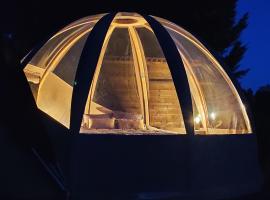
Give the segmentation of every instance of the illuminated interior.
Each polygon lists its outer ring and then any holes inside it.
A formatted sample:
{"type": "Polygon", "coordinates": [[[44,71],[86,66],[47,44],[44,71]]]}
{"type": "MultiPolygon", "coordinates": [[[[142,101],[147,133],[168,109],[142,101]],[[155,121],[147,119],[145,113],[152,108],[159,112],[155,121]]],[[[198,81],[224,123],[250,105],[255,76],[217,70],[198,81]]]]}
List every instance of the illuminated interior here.
{"type": "MultiPolygon", "coordinates": [[[[157,39],[153,31],[144,18],[137,14],[131,13],[118,13],[111,24],[105,38],[89,93],[82,120],[80,133],[88,134],[92,133],[99,134],[109,133],[126,134],[185,134],[186,132],[179,100],[176,91],[168,65],[157,39]]],[[[178,26],[166,20],[155,17],[167,30],[177,46],[187,74],[192,97],[193,113],[193,120],[196,134],[236,134],[251,133],[251,126],[244,106],[235,88],[227,75],[220,65],[205,47],[189,33],[178,26]]],[[[66,127],[70,128],[70,117],[71,101],[75,76],[83,47],[90,32],[96,23],[103,15],[97,15],[84,18],[73,23],[62,29],[45,44],[25,67],[24,71],[36,101],[38,108],[66,127]]]]}

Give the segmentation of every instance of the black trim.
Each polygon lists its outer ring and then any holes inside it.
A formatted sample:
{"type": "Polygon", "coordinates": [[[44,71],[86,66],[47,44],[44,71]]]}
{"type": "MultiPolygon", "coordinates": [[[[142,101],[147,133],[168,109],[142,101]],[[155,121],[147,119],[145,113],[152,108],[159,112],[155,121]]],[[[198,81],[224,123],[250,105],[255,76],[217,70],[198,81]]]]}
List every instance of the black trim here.
{"type": "Polygon", "coordinates": [[[144,15],[145,20],[149,23],[157,38],[162,49],[170,70],[172,77],[176,90],[181,108],[184,122],[187,134],[194,134],[193,109],[192,104],[192,99],[190,90],[187,75],[184,66],[183,62],[176,46],[173,40],[165,28],[156,20],[150,16],[144,15]]]}
{"type": "Polygon", "coordinates": [[[102,17],[96,24],[91,31],[87,39],[81,55],[76,73],[73,90],[71,106],[70,124],[70,128],[71,132],[75,133],[79,133],[80,128],[85,107],[90,88],[92,81],[96,68],[105,37],[107,33],[109,27],[116,13],[111,13],[102,17]]]}

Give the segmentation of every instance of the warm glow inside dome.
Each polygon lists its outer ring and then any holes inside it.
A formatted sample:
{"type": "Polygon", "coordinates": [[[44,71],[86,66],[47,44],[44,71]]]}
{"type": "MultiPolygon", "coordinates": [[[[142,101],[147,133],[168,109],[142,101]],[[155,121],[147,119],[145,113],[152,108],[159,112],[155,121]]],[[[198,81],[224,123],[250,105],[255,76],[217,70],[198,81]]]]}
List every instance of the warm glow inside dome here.
{"type": "MultiPolygon", "coordinates": [[[[151,27],[142,16],[132,13],[118,13],[110,25],[103,43],[85,107],[84,115],[82,116],[81,133],[120,133],[127,134],[131,132],[139,132],[145,134],[159,133],[182,134],[186,133],[185,125],[179,100],[182,94],[178,97],[169,67],[157,38],[151,27]]],[[[188,32],[171,22],[160,18],[153,17],[164,26],[175,43],[185,68],[192,98],[193,118],[189,121],[194,124],[195,134],[230,134],[251,133],[250,123],[244,106],[233,84],[218,62],[201,43],[188,32]]],[[[66,127],[70,128],[70,121],[73,87],[76,83],[75,76],[82,52],[89,34],[95,25],[104,15],[97,15],[81,19],[62,29],[51,38],[47,42],[34,56],[24,69],[25,74],[33,92],[38,108],[66,127]]]]}

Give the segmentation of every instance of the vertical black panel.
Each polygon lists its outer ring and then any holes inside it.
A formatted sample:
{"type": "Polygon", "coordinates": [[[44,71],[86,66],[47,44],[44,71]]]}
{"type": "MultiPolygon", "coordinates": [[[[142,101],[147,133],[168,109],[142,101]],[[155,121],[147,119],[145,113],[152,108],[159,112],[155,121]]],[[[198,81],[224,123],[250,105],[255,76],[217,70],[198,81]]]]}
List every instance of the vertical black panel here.
{"type": "Polygon", "coordinates": [[[173,80],[177,93],[179,101],[182,111],[184,121],[186,130],[188,134],[194,134],[193,111],[191,94],[188,81],[187,75],[181,57],[175,44],[173,40],[165,28],[156,20],[153,17],[144,15],[144,17],[151,27],[155,34],[158,40],[168,64],[173,80]]]}
{"type": "Polygon", "coordinates": [[[112,13],[106,15],[100,19],[91,31],[87,39],[84,47],[82,51],[81,57],[79,62],[75,78],[73,90],[71,107],[71,111],[70,128],[72,132],[77,133],[79,132],[87,98],[90,88],[91,84],[98,61],[99,57],[103,44],[107,31],[115,15],[116,14],[112,13]]]}

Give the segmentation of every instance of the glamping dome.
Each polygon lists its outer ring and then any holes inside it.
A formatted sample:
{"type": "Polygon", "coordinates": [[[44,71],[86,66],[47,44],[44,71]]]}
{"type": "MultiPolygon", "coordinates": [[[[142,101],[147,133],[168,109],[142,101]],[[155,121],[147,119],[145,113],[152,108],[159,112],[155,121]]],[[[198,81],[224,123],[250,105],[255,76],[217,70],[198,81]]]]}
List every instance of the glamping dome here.
{"type": "Polygon", "coordinates": [[[83,18],[63,28],[38,48],[29,53],[23,61],[24,72],[29,83],[38,108],[49,117],[40,116],[48,129],[46,130],[55,148],[57,159],[64,170],[64,174],[74,199],[92,199],[91,192],[98,191],[132,191],[136,192],[147,191],[177,192],[184,199],[195,199],[226,199],[259,191],[261,181],[257,154],[256,137],[252,130],[245,107],[234,85],[219,63],[205,47],[188,32],[169,21],[151,16],[143,16],[132,13],[110,13],[83,18]],[[142,135],[139,137],[131,137],[126,135],[142,135]]]}
{"type": "Polygon", "coordinates": [[[109,133],[132,134],[136,133],[149,134],[184,134],[192,132],[199,134],[238,134],[251,133],[252,131],[247,113],[238,93],[230,79],[219,63],[203,45],[191,34],[173,23],[161,18],[148,16],[144,17],[133,13],[118,13],[111,19],[105,14],[87,17],[74,22],[59,31],[44,44],[34,55],[25,67],[24,71],[39,109],[67,128],[75,127],[81,133],[109,133]]]}

